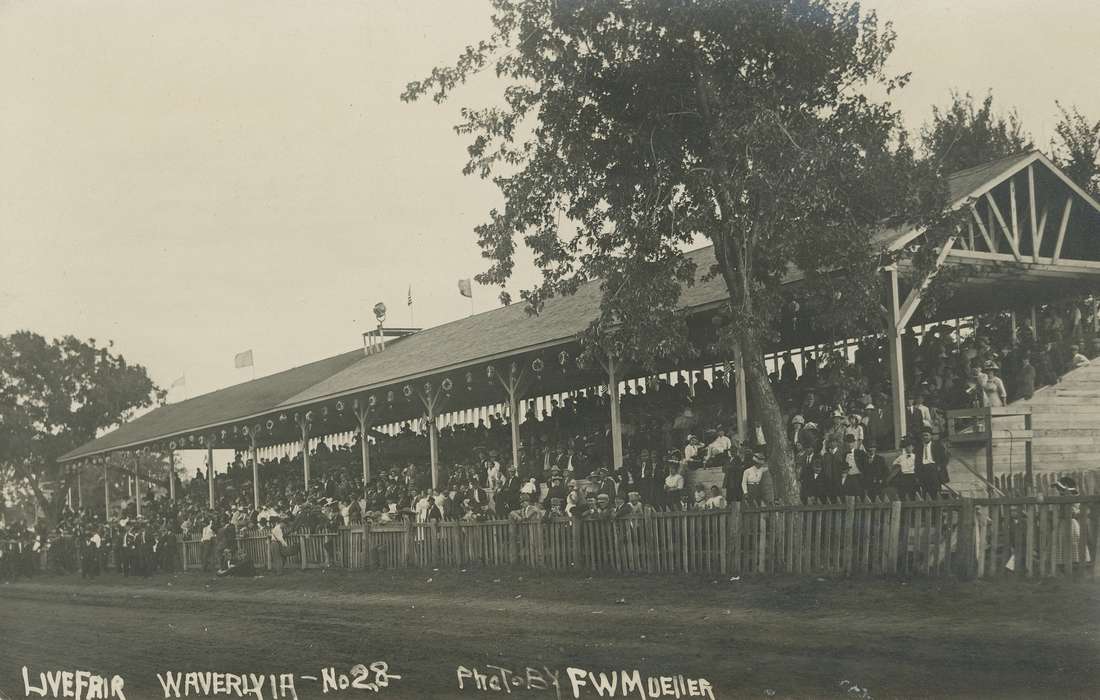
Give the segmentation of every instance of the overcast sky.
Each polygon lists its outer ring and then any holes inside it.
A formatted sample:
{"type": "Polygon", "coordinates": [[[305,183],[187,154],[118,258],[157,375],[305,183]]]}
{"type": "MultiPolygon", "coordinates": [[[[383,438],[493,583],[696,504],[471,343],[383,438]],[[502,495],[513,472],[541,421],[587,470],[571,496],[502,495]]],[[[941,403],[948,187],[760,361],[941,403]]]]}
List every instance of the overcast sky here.
{"type": "MultiPolygon", "coordinates": [[[[404,84],[454,56],[488,29],[488,3],[471,0],[332,2],[120,1],[0,1],[0,334],[26,328],[50,337],[68,334],[113,341],[129,360],[144,364],[163,387],[186,372],[189,396],[248,379],[248,370],[233,370],[233,354],[253,348],[259,376],[357,347],[376,300],[390,306],[389,326],[411,323],[405,296],[411,284],[415,326],[430,326],[468,314],[471,306],[457,292],[456,281],[483,268],[471,229],[497,201],[491,185],[461,175],[465,142],[451,131],[461,105],[491,101],[498,86],[489,75],[458,93],[454,103],[405,105],[398,98],[404,84]]],[[[899,34],[894,69],[913,71],[912,84],[895,99],[915,128],[955,89],[983,93],[991,87],[1001,107],[1014,105],[1040,145],[1046,146],[1055,117],[1054,99],[1075,104],[1099,119],[1100,5],[1083,0],[1040,3],[1020,0],[869,0],[863,5],[894,21],[899,34]]],[[[496,306],[496,290],[475,287],[475,307],[479,312],[496,306]]],[[[534,278],[525,267],[516,286],[534,278]]]]}

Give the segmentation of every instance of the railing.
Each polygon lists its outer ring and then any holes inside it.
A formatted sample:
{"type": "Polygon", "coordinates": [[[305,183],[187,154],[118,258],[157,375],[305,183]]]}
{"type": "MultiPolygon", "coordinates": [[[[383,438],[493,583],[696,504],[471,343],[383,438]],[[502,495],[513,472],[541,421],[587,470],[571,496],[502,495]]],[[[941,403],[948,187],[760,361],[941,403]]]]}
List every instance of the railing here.
{"type": "MultiPolygon", "coordinates": [[[[737,503],[725,510],[655,513],[604,520],[570,518],[518,521],[400,523],[317,532],[299,531],[286,537],[294,554],[284,560],[285,567],[305,569],[327,567],[353,569],[450,568],[522,566],[538,569],[637,574],[762,574],[877,576],[1040,577],[1095,572],[1093,561],[1100,546],[1100,494],[1071,497],[893,501],[848,498],[842,502],[789,506],[756,506],[737,503]]],[[[249,529],[237,542],[258,569],[274,567],[269,532],[249,529]]],[[[180,559],[185,569],[203,568],[203,544],[195,539],[181,542],[180,559]]],[[[16,546],[0,542],[9,553],[16,546]]]]}
{"type": "Polygon", "coordinates": [[[1031,406],[1006,406],[959,409],[946,411],[947,423],[947,440],[951,445],[979,443],[984,446],[986,457],[986,473],[985,478],[973,470],[969,470],[983,480],[992,490],[994,482],[994,442],[1003,439],[1024,441],[1025,477],[1030,482],[1033,468],[1032,453],[1032,442],[1033,438],[1031,406]],[[1024,425],[1023,429],[998,429],[996,423],[997,419],[1009,419],[1022,416],[1024,425]]]}

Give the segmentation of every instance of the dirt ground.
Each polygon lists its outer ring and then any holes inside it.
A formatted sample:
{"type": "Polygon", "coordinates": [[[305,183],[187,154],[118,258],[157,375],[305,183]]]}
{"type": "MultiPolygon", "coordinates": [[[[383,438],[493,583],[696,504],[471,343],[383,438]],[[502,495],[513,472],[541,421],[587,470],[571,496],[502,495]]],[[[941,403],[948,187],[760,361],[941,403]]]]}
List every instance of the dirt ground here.
{"type": "MultiPolygon", "coordinates": [[[[211,671],[294,674],[299,699],[375,697],[372,690],[352,689],[322,694],[321,669],[328,666],[346,674],[354,665],[385,661],[395,678],[376,695],[393,698],[440,698],[517,695],[534,700],[575,697],[565,670],[569,666],[605,672],[639,669],[642,676],[678,675],[709,680],[717,697],[1097,697],[1100,687],[1100,587],[1096,581],[854,581],[795,578],[594,577],[509,570],[385,572],[291,572],[248,579],[218,579],[195,573],[138,580],[108,575],[94,582],[47,576],[0,586],[0,697],[24,698],[21,666],[28,665],[33,681],[39,672],[69,669],[123,676],[127,700],[165,698],[156,674],[169,671],[211,671]],[[471,679],[459,691],[458,668],[492,665],[520,672],[527,666],[559,670],[562,689],[471,689],[471,679]],[[867,692],[847,692],[850,683],[867,692]]],[[[590,684],[581,688],[579,697],[600,697],[590,684]]]]}

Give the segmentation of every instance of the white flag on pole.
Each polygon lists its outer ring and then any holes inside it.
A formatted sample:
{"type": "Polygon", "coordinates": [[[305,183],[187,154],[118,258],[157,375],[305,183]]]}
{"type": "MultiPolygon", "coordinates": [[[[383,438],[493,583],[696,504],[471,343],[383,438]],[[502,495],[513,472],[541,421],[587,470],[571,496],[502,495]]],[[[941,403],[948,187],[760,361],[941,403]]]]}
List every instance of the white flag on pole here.
{"type": "Polygon", "coordinates": [[[249,350],[236,354],[234,360],[235,368],[242,368],[254,366],[253,359],[253,352],[250,348],[249,350]]]}

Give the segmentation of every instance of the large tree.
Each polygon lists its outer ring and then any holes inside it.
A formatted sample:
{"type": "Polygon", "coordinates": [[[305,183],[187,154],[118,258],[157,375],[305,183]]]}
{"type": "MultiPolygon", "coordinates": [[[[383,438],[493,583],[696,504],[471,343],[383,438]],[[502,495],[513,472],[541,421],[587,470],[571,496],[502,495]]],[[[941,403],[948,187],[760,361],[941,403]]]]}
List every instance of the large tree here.
{"type": "Polygon", "coordinates": [[[113,343],[99,347],[94,339],[84,341],[72,336],[49,341],[34,332],[21,331],[0,338],[0,463],[30,490],[49,519],[55,518],[64,502],[64,496],[76,474],[58,463],[60,456],[97,436],[99,432],[125,421],[137,411],[163,399],[164,393],[150,380],[144,366],[130,364],[120,355],[112,352],[113,343]]]}
{"type": "Polygon", "coordinates": [[[889,76],[883,67],[895,44],[893,30],[857,4],[827,0],[698,0],[692,2],[493,0],[492,35],[466,49],[455,62],[406,87],[403,100],[429,95],[440,103],[460,84],[489,65],[505,82],[502,104],[464,110],[457,131],[471,137],[466,173],[494,180],[505,200],[475,232],[490,266],[477,281],[502,286],[513,271],[518,238],[532,250],[543,280],[522,294],[534,314],[549,296],[572,293],[584,281],[602,280],[602,312],[588,333],[588,342],[628,362],[650,365],[682,350],[683,318],[678,310],[680,291],[698,276],[684,250],[701,236],[713,243],[717,264],[705,273],[721,276],[731,296],[723,327],[724,353],[738,347],[743,354],[749,397],[766,435],[779,498],[790,503],[799,495],[782,413],[767,377],[762,355],[776,328],[786,278],[795,269],[822,301],[815,313],[836,336],[880,322],[882,256],[870,239],[894,218],[931,223],[922,213],[942,210],[943,182],[923,171],[901,132],[899,114],[887,103],[869,98],[904,85],[905,76],[889,76]]]}

